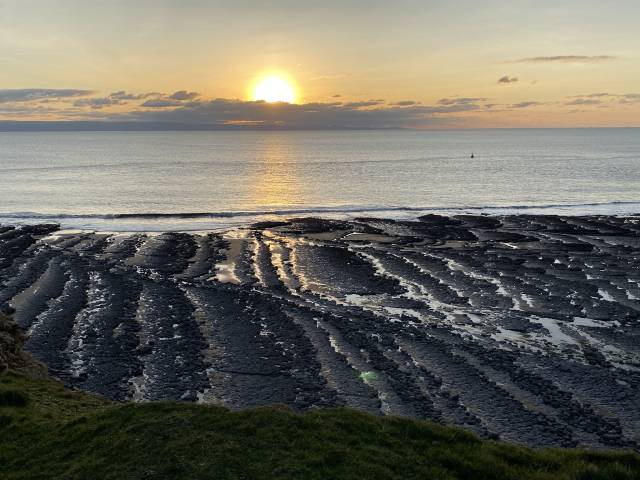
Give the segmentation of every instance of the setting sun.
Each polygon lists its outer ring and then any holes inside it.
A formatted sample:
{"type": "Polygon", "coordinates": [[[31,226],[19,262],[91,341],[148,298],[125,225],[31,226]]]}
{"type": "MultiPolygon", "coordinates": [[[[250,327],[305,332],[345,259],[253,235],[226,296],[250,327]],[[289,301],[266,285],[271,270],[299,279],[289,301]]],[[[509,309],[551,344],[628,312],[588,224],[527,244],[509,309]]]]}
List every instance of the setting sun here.
{"type": "Polygon", "coordinates": [[[280,102],[295,103],[296,97],[295,89],[291,83],[286,79],[280,76],[272,75],[263,78],[258,81],[253,89],[252,98],[257,101],[260,100],[267,102],[280,102]]]}

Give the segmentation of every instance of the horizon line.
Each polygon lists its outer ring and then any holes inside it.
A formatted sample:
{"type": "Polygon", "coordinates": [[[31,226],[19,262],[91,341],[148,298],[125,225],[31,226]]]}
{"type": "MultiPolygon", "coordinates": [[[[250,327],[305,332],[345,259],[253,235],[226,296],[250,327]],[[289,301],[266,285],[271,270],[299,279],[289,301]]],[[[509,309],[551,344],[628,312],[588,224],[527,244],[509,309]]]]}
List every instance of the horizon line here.
{"type": "Polygon", "coordinates": [[[436,126],[419,128],[413,127],[378,127],[329,125],[325,126],[289,126],[267,125],[260,126],[250,125],[201,124],[172,122],[115,121],[55,120],[0,120],[0,132],[4,133],[19,132],[119,132],[172,131],[358,131],[402,130],[411,131],[438,130],[571,130],[606,129],[639,129],[640,125],[634,126],[567,126],[551,127],[531,126],[503,127],[497,126],[481,127],[466,127],[436,126]]]}

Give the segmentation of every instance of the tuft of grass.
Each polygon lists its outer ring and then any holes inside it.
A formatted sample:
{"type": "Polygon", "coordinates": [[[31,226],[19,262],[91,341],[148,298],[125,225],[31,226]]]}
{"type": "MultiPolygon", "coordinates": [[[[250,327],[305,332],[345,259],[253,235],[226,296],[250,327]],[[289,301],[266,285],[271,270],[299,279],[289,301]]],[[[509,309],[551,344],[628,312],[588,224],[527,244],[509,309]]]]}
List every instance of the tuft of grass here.
{"type": "Polygon", "coordinates": [[[0,390],[0,407],[8,406],[9,407],[26,407],[29,402],[29,398],[27,394],[21,391],[15,390],[0,390]]]}
{"type": "Polygon", "coordinates": [[[499,442],[484,441],[465,431],[432,423],[399,418],[379,417],[344,408],[318,410],[300,414],[281,407],[266,407],[234,412],[221,407],[164,402],[140,404],[118,404],[81,392],[65,390],[60,383],[49,379],[34,379],[22,374],[10,372],[0,378],[0,392],[22,392],[30,401],[25,406],[3,405],[0,409],[0,476],[3,480],[32,479],[306,479],[450,479],[559,480],[640,479],[640,456],[630,452],[599,452],[554,449],[536,450],[499,442]]]}

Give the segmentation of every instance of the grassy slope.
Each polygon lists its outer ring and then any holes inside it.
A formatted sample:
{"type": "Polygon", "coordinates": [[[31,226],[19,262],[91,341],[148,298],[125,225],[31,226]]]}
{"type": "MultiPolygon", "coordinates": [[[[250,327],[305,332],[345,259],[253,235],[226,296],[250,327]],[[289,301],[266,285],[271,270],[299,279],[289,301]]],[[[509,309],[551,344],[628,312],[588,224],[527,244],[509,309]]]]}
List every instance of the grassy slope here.
{"type": "Polygon", "coordinates": [[[640,479],[640,457],[629,453],[592,453],[581,451],[552,450],[536,451],[502,443],[482,441],[462,430],[397,418],[381,418],[346,409],[336,409],[297,414],[283,408],[263,408],[234,413],[219,407],[169,403],[115,404],[84,393],[65,390],[58,382],[48,379],[37,379],[12,371],[0,377],[0,476],[3,480],[35,478],[96,479],[203,479],[268,478],[287,479],[356,479],[413,478],[518,479],[640,479]]]}

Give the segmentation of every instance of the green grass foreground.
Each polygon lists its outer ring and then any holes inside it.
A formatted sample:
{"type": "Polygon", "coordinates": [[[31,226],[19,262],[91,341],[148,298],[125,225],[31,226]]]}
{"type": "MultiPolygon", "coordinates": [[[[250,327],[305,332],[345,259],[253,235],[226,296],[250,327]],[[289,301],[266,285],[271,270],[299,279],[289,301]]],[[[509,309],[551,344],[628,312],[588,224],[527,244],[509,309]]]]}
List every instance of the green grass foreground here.
{"type": "Polygon", "coordinates": [[[534,450],[498,442],[482,441],[463,430],[407,419],[377,417],[347,409],[330,409],[298,414],[284,408],[271,407],[235,412],[220,407],[170,403],[118,404],[84,393],[66,390],[59,382],[49,379],[36,379],[21,373],[10,371],[0,376],[0,476],[3,480],[22,479],[317,479],[515,479],[640,479],[640,456],[630,453],[599,453],[574,450],[534,450]]]}

